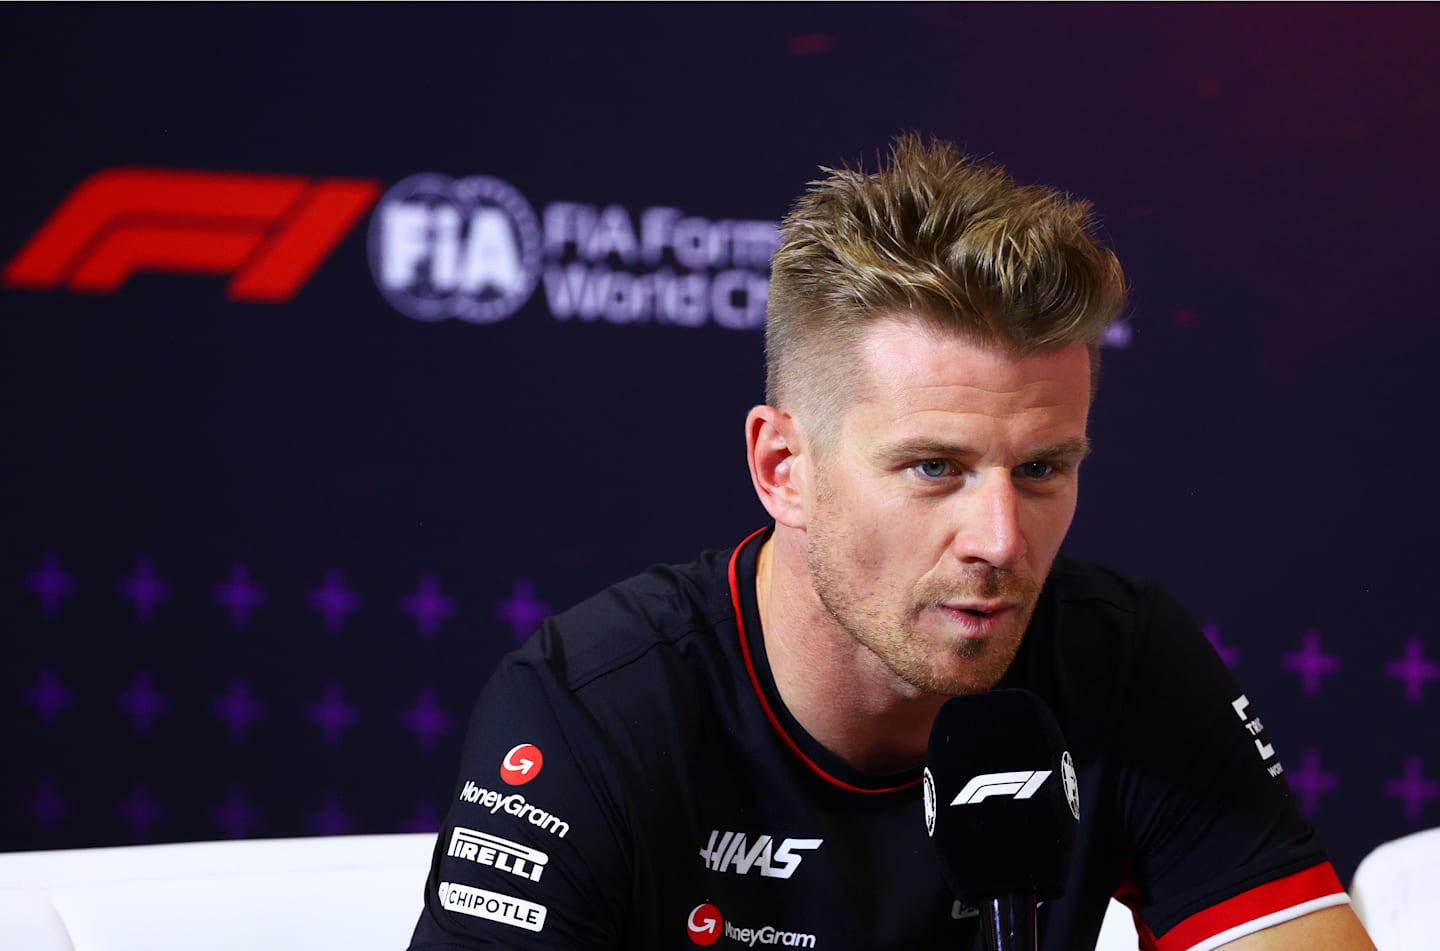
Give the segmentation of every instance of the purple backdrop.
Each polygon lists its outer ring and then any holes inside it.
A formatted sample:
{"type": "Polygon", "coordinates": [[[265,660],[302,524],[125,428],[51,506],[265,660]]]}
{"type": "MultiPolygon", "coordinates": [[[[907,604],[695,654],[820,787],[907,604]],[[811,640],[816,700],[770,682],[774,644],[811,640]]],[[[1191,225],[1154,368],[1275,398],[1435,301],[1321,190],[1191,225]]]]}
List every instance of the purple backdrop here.
{"type": "Polygon", "coordinates": [[[870,155],[900,129],[922,129],[1093,200],[1134,287],[1132,313],[1107,354],[1081,508],[1068,549],[1165,582],[1203,624],[1263,716],[1303,808],[1323,829],[1344,878],[1376,843],[1440,821],[1440,655],[1433,496],[1436,326],[1431,291],[1440,150],[1437,13],[1428,7],[730,6],[726,7],[25,7],[0,10],[0,78],[8,91],[0,242],[7,517],[0,573],[3,850],[225,837],[434,829],[450,790],[463,720],[491,665],[543,616],[647,565],[733,544],[763,521],[742,462],[741,418],[761,396],[760,308],[772,225],[817,165],[870,155]]]}

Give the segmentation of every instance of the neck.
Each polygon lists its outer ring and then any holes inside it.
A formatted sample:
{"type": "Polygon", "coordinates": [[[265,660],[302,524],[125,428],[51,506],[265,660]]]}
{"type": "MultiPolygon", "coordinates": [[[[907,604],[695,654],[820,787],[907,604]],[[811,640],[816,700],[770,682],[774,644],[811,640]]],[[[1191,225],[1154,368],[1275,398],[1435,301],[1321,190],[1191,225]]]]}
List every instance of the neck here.
{"type": "Polygon", "coordinates": [[[930,730],[936,713],[948,697],[926,694],[903,682],[824,611],[811,583],[804,550],[804,533],[779,526],[759,552],[756,575],[757,597],[765,648],[777,690],[787,709],[812,738],[848,764],[863,772],[882,773],[912,768],[924,762],[930,730]]]}

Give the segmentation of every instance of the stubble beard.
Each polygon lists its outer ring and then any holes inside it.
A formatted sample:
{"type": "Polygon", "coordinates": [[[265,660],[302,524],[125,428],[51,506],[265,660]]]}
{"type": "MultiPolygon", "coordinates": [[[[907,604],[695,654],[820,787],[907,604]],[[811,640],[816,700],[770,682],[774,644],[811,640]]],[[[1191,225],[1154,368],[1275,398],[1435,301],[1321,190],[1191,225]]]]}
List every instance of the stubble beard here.
{"type": "Polygon", "coordinates": [[[807,533],[807,560],[813,588],[824,610],[842,630],[872,654],[899,680],[920,693],[944,696],[982,692],[994,686],[1012,664],[1036,606],[1040,589],[1039,581],[991,566],[949,580],[920,578],[908,596],[860,593],[844,569],[862,562],[861,552],[849,550],[842,540],[829,532],[826,519],[814,520],[807,533]],[[917,625],[924,614],[947,603],[1002,600],[1016,606],[1004,627],[986,638],[953,638],[942,646],[933,646],[917,625]],[[901,617],[888,617],[884,608],[887,603],[906,606],[901,617]]]}

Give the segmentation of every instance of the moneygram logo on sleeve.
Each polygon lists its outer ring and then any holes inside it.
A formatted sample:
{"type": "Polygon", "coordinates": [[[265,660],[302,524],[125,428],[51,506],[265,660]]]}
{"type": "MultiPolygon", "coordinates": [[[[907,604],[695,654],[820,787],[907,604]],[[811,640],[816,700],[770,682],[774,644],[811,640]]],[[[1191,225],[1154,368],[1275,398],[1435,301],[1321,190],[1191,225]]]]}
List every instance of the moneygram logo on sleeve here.
{"type": "Polygon", "coordinates": [[[494,835],[457,826],[453,831],[447,855],[505,871],[520,878],[538,882],[548,861],[548,854],[494,835]]]}
{"type": "Polygon", "coordinates": [[[537,286],[543,285],[545,302],[554,320],[619,324],[650,323],[695,327],[710,323],[735,330],[763,327],[770,258],[779,242],[775,221],[712,219],[686,214],[675,207],[653,206],[634,214],[624,206],[565,201],[548,204],[539,215],[520,192],[504,181],[483,175],[456,179],[437,173],[420,173],[394,184],[377,203],[368,234],[371,272],[384,299],[405,315],[428,322],[453,318],[486,325],[506,319],[530,301],[537,286]]]}
{"type": "Polygon", "coordinates": [[[518,793],[506,795],[480,787],[472,781],[467,781],[459,796],[459,800],[486,808],[492,815],[502,812],[527,822],[563,839],[570,829],[568,822],[526,801],[525,797],[518,793]]]}
{"type": "Polygon", "coordinates": [[[510,785],[523,785],[537,778],[543,766],[543,755],[537,746],[527,743],[515,746],[506,755],[502,761],[500,772],[502,780],[510,785]]]}
{"type": "Polygon", "coordinates": [[[542,932],[547,914],[546,906],[515,897],[465,885],[441,882],[438,889],[440,903],[446,910],[488,920],[534,932],[542,932]]]}
{"type": "Polygon", "coordinates": [[[728,940],[749,947],[780,947],[817,948],[817,939],[815,935],[781,930],[771,925],[756,927],[743,927],[726,920],[716,905],[709,903],[702,903],[690,911],[687,922],[687,934],[694,944],[704,946],[715,944],[722,936],[728,940]]]}

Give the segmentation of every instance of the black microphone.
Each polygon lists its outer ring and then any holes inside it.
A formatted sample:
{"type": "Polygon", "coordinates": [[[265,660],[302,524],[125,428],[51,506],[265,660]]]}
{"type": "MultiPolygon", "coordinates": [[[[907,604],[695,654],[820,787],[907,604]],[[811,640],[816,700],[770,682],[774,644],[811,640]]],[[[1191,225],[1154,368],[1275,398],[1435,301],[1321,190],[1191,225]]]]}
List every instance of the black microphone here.
{"type": "Polygon", "coordinates": [[[1025,690],[1007,689],[953,697],[942,706],[932,727],[924,777],[925,820],[948,885],[959,900],[980,910],[991,951],[1033,951],[1037,946],[1036,901],[1061,897],[1068,877],[1079,818],[1078,786],[1072,760],[1052,711],[1037,696],[1025,690]]]}

